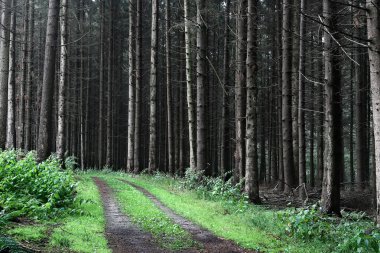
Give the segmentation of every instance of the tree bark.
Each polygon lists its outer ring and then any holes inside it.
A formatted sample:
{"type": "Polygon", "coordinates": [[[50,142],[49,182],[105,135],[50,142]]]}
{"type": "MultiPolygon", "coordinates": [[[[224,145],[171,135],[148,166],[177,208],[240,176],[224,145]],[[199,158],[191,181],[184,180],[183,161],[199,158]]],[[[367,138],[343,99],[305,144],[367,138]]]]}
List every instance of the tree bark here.
{"type": "Polygon", "coordinates": [[[236,60],[236,70],[235,93],[235,108],[236,138],[235,163],[234,180],[236,184],[244,177],[245,161],[245,115],[246,100],[245,96],[246,92],[246,62],[245,64],[246,56],[246,16],[247,0],[239,0],[237,3],[238,7],[237,28],[236,60]]]}
{"type": "Polygon", "coordinates": [[[368,52],[369,56],[371,90],[372,94],[371,95],[373,111],[373,127],[375,143],[376,163],[376,191],[377,201],[376,205],[377,213],[376,217],[377,219],[377,223],[380,224],[380,156],[377,154],[380,154],[380,66],[380,40],[379,13],[379,9],[380,0],[366,0],[367,14],[367,26],[368,32],[369,48],[368,52]]]}
{"type": "Polygon", "coordinates": [[[223,84],[222,107],[223,105],[221,120],[221,128],[220,132],[221,136],[220,141],[220,172],[222,177],[225,177],[229,163],[230,144],[229,135],[229,108],[228,106],[230,90],[228,87],[230,80],[230,70],[229,72],[230,54],[229,46],[230,40],[230,31],[229,33],[230,25],[230,9],[231,1],[227,0],[226,3],[225,15],[224,34],[224,44],[223,67],[223,84]]]}
{"type": "Polygon", "coordinates": [[[325,91],[326,97],[325,106],[326,110],[325,117],[325,146],[324,155],[325,167],[322,187],[321,206],[322,212],[330,214],[333,213],[340,215],[340,173],[344,166],[343,157],[342,113],[341,102],[341,77],[339,57],[339,48],[335,41],[333,41],[332,34],[334,34],[334,40],[339,36],[336,32],[336,21],[337,5],[331,0],[323,0],[324,34],[324,49],[325,91]]]}
{"type": "Polygon", "coordinates": [[[283,0],[283,34],[282,41],[283,45],[282,60],[282,135],[283,149],[284,183],[284,191],[289,193],[294,186],[294,161],[293,154],[292,131],[292,112],[291,108],[292,100],[292,86],[291,82],[292,78],[291,62],[292,62],[291,54],[292,50],[291,39],[291,5],[289,0],[283,0]]]}
{"type": "Polygon", "coordinates": [[[10,37],[9,60],[9,67],[8,90],[8,102],[7,125],[7,131],[6,148],[11,149],[15,148],[15,142],[16,138],[15,133],[15,82],[16,50],[15,46],[16,38],[16,18],[17,14],[15,10],[17,4],[17,0],[12,0],[12,9],[10,29],[10,37]]]}
{"type": "Polygon", "coordinates": [[[25,144],[24,149],[27,150],[31,150],[31,145],[32,139],[31,132],[31,128],[32,121],[31,123],[32,111],[31,105],[32,95],[32,87],[34,79],[34,66],[33,62],[34,56],[34,27],[35,0],[29,0],[29,11],[28,16],[29,14],[28,31],[28,40],[27,38],[28,47],[29,53],[28,51],[27,68],[26,93],[25,102],[25,108],[24,141],[25,144]]]}
{"type": "Polygon", "coordinates": [[[100,27],[100,52],[99,75],[99,103],[98,120],[99,124],[98,133],[98,168],[100,169],[104,166],[103,155],[103,143],[104,145],[103,136],[103,131],[104,121],[103,123],[104,107],[103,103],[104,101],[104,85],[105,81],[104,72],[105,61],[104,57],[105,37],[105,24],[106,26],[105,17],[105,0],[100,0],[100,18],[101,22],[100,27]]]}
{"type": "Polygon", "coordinates": [[[134,74],[135,67],[134,64],[135,63],[134,58],[134,43],[136,42],[134,37],[135,31],[134,22],[135,24],[135,12],[134,10],[136,6],[136,1],[131,0],[133,1],[129,1],[129,31],[128,48],[129,46],[128,52],[129,62],[128,66],[129,78],[129,94],[128,117],[128,150],[127,165],[127,169],[129,172],[133,172],[134,160],[134,151],[135,151],[134,147],[135,141],[134,143],[135,131],[135,99],[134,74]]]}
{"type": "Polygon", "coordinates": [[[258,0],[250,0],[248,3],[248,13],[247,48],[247,59],[246,64],[247,72],[247,127],[246,131],[247,135],[245,180],[245,190],[248,195],[250,201],[254,203],[260,203],[259,190],[259,171],[258,166],[257,143],[257,79],[257,26],[258,20],[257,16],[258,0]]]}
{"type": "Polygon", "coordinates": [[[149,167],[148,169],[150,173],[156,171],[157,167],[157,114],[157,110],[156,106],[157,102],[157,66],[158,34],[158,0],[152,0],[152,16],[151,39],[151,54],[150,77],[150,110],[149,143],[149,167]]]}
{"type": "Polygon", "coordinates": [[[22,55],[22,69],[19,93],[19,100],[18,117],[16,137],[16,145],[19,149],[24,147],[24,134],[25,124],[24,119],[25,121],[25,97],[26,99],[25,93],[27,78],[27,63],[29,51],[29,45],[28,40],[29,38],[28,34],[29,30],[28,28],[29,18],[29,10],[30,6],[28,1],[25,1],[24,18],[23,30],[23,34],[22,55]]]}
{"type": "Polygon", "coordinates": [[[4,119],[0,121],[0,149],[4,149],[6,143],[7,127],[7,122],[6,120],[7,116],[8,92],[8,86],[9,64],[9,47],[10,45],[9,40],[10,36],[10,32],[11,6],[11,0],[4,0],[3,3],[2,13],[1,20],[2,27],[0,30],[1,35],[0,38],[0,119],[4,119]]]}
{"type": "Polygon", "coordinates": [[[166,22],[165,26],[166,32],[165,30],[166,52],[166,89],[167,95],[166,93],[167,105],[167,128],[168,134],[167,132],[168,146],[168,170],[170,174],[174,174],[175,159],[174,146],[174,132],[172,99],[171,68],[171,56],[170,47],[171,49],[170,28],[171,23],[170,21],[171,17],[170,16],[170,0],[166,0],[165,3],[166,7],[165,18],[166,22]]]}
{"type": "Polygon", "coordinates": [[[142,24],[141,13],[141,1],[137,1],[136,10],[136,67],[135,65],[136,72],[135,95],[135,117],[134,140],[134,173],[138,173],[140,169],[140,132],[141,120],[140,116],[141,110],[141,83],[142,79],[141,70],[141,61],[142,39],[141,28],[142,24]]]}
{"type": "Polygon", "coordinates": [[[67,59],[68,55],[67,48],[67,20],[68,0],[62,0],[61,4],[60,23],[61,28],[60,43],[61,44],[60,51],[60,68],[58,90],[59,88],[58,95],[58,124],[56,144],[56,150],[58,157],[61,161],[64,159],[65,148],[64,140],[65,142],[65,128],[66,114],[65,116],[66,101],[65,92],[66,94],[67,64],[67,59]]]}
{"type": "Polygon", "coordinates": [[[113,78],[113,1],[109,1],[109,27],[108,50],[108,63],[107,98],[107,105],[106,138],[106,166],[110,168],[112,161],[112,100],[113,78]]]}
{"type": "Polygon", "coordinates": [[[205,20],[205,0],[197,0],[197,171],[207,171],[207,153],[206,149],[207,145],[206,128],[205,122],[206,122],[206,89],[206,80],[207,76],[206,69],[206,48],[207,38],[205,20]]]}
{"type": "Polygon", "coordinates": [[[41,106],[39,125],[39,129],[37,151],[38,156],[39,160],[44,160],[49,156],[50,150],[49,145],[51,141],[51,121],[52,113],[53,91],[54,87],[55,65],[57,46],[58,25],[59,15],[59,0],[49,0],[49,6],[47,28],[46,36],[45,53],[43,75],[41,106]]]}
{"type": "Polygon", "coordinates": [[[196,120],[195,105],[196,107],[193,88],[194,85],[192,75],[191,50],[191,22],[190,18],[188,0],[184,0],[184,8],[185,30],[185,39],[186,61],[186,72],[187,94],[188,120],[189,136],[190,161],[190,168],[193,169],[197,168],[196,163],[196,120]]]}
{"type": "MultiPolygon", "coordinates": [[[[299,84],[298,91],[298,135],[298,154],[299,152],[298,158],[299,180],[299,184],[306,184],[306,151],[305,128],[305,113],[304,109],[305,107],[305,82],[303,77],[305,73],[305,60],[304,49],[305,51],[304,43],[305,25],[304,20],[304,16],[300,14],[299,39],[299,75],[298,80],[299,84]]],[[[302,200],[305,199],[305,188],[300,186],[299,191],[299,195],[302,200]]],[[[304,13],[305,9],[305,0],[301,0],[300,9],[301,13],[304,13]]]]}

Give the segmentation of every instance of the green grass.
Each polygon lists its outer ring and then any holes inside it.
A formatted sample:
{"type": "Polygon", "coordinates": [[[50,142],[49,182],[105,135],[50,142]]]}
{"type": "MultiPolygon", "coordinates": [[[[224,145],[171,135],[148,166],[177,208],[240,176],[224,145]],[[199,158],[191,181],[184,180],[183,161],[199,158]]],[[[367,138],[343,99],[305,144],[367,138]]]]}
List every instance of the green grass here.
{"type": "Polygon", "coordinates": [[[118,200],[124,212],[130,217],[133,222],[137,224],[146,231],[152,234],[154,238],[159,244],[161,247],[172,250],[180,250],[190,248],[197,245],[192,239],[190,234],[178,225],[176,224],[152,202],[149,198],[145,197],[142,193],[127,184],[122,182],[113,176],[105,176],[101,176],[115,192],[118,200]]]}
{"type": "Polygon", "coordinates": [[[286,235],[280,220],[279,220],[275,211],[257,206],[249,206],[246,210],[242,211],[237,208],[235,209],[224,201],[213,201],[200,198],[195,192],[180,189],[177,182],[172,179],[165,177],[156,178],[147,176],[140,176],[134,177],[126,176],[127,179],[148,190],[167,206],[180,214],[223,238],[232,240],[244,248],[260,250],[262,252],[328,252],[328,246],[321,242],[306,242],[294,239],[286,235]]]}
{"type": "Polygon", "coordinates": [[[44,240],[46,239],[47,235],[48,226],[46,225],[38,225],[30,226],[32,225],[25,226],[21,225],[14,228],[9,231],[8,232],[9,235],[13,237],[17,240],[20,241],[25,241],[35,243],[40,243],[44,240]]]}
{"type": "Polygon", "coordinates": [[[82,174],[79,181],[77,199],[81,200],[76,203],[76,212],[61,218],[54,220],[45,221],[38,224],[26,226],[19,225],[7,231],[7,234],[13,237],[20,242],[25,242],[39,244],[44,241],[47,241],[47,245],[43,245],[47,251],[52,252],[56,251],[61,252],[70,252],[107,253],[111,252],[107,245],[107,241],[104,235],[105,226],[105,222],[101,199],[96,186],[90,177],[82,174]]]}

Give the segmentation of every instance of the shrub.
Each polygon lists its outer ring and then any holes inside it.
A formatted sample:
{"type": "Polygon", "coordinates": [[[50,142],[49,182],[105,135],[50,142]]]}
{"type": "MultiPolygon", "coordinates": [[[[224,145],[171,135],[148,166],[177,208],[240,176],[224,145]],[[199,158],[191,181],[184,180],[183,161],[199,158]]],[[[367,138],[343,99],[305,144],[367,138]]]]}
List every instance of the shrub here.
{"type": "Polygon", "coordinates": [[[343,218],[333,217],[325,215],[320,212],[317,204],[310,207],[294,209],[279,212],[279,216],[285,225],[285,229],[289,236],[301,239],[307,241],[319,241],[326,242],[334,247],[331,251],[334,252],[357,252],[380,253],[380,232],[368,218],[362,213],[350,213],[342,212],[343,218]]]}
{"type": "Polygon", "coordinates": [[[206,177],[202,171],[198,171],[193,169],[187,169],[185,173],[185,177],[181,182],[181,187],[187,189],[191,190],[195,190],[198,196],[205,199],[220,201],[223,201],[224,208],[232,212],[241,212],[245,210],[248,206],[248,197],[243,193],[242,189],[244,181],[237,184],[236,185],[232,183],[232,179],[226,181],[221,177],[206,177]]]}
{"type": "Polygon", "coordinates": [[[60,167],[60,163],[58,159],[52,157],[41,163],[38,163],[34,152],[24,154],[19,151],[11,150],[0,153],[0,211],[4,214],[12,217],[17,216],[27,216],[39,219],[46,218],[68,210],[72,205],[75,199],[76,185],[72,171],[62,171],[60,167]]]}

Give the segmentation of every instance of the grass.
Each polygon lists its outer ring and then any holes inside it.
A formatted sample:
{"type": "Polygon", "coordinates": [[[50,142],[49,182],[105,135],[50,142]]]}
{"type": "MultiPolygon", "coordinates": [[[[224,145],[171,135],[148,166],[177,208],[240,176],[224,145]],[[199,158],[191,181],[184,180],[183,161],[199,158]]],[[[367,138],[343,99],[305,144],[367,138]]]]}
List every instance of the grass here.
{"type": "Polygon", "coordinates": [[[95,184],[89,176],[81,175],[79,181],[77,198],[79,199],[77,208],[79,211],[55,220],[46,221],[31,225],[17,225],[7,231],[7,234],[13,237],[19,242],[43,246],[49,252],[62,252],[105,253],[111,252],[107,245],[107,241],[104,235],[105,223],[101,200],[95,184]]]}
{"type": "Polygon", "coordinates": [[[329,247],[321,242],[305,242],[287,236],[279,219],[276,211],[270,210],[262,207],[250,205],[246,210],[240,210],[240,208],[235,208],[224,201],[213,201],[201,198],[193,191],[188,191],[180,188],[177,182],[172,179],[165,177],[156,178],[148,176],[138,176],[136,177],[126,176],[126,179],[146,189],[156,196],[159,200],[179,214],[189,219],[214,233],[218,236],[234,241],[241,246],[245,248],[258,250],[262,252],[329,252],[329,247]]]}
{"type": "Polygon", "coordinates": [[[122,182],[113,176],[105,176],[101,176],[116,193],[116,196],[123,210],[133,222],[137,224],[144,230],[152,234],[154,238],[159,244],[161,247],[176,251],[190,248],[196,246],[195,242],[192,239],[190,234],[181,227],[173,222],[170,218],[157,207],[155,205],[152,201],[137,190],[127,184],[122,182]]]}

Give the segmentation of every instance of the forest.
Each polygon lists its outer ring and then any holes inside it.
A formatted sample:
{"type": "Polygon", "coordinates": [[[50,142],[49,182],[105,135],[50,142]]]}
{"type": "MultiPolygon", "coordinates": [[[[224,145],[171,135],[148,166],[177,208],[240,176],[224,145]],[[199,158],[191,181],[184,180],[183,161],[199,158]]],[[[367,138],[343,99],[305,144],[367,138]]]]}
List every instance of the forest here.
{"type": "Polygon", "coordinates": [[[184,252],[380,252],[380,0],[22,0],[0,0],[0,252],[105,252],[135,253],[184,252]]]}

